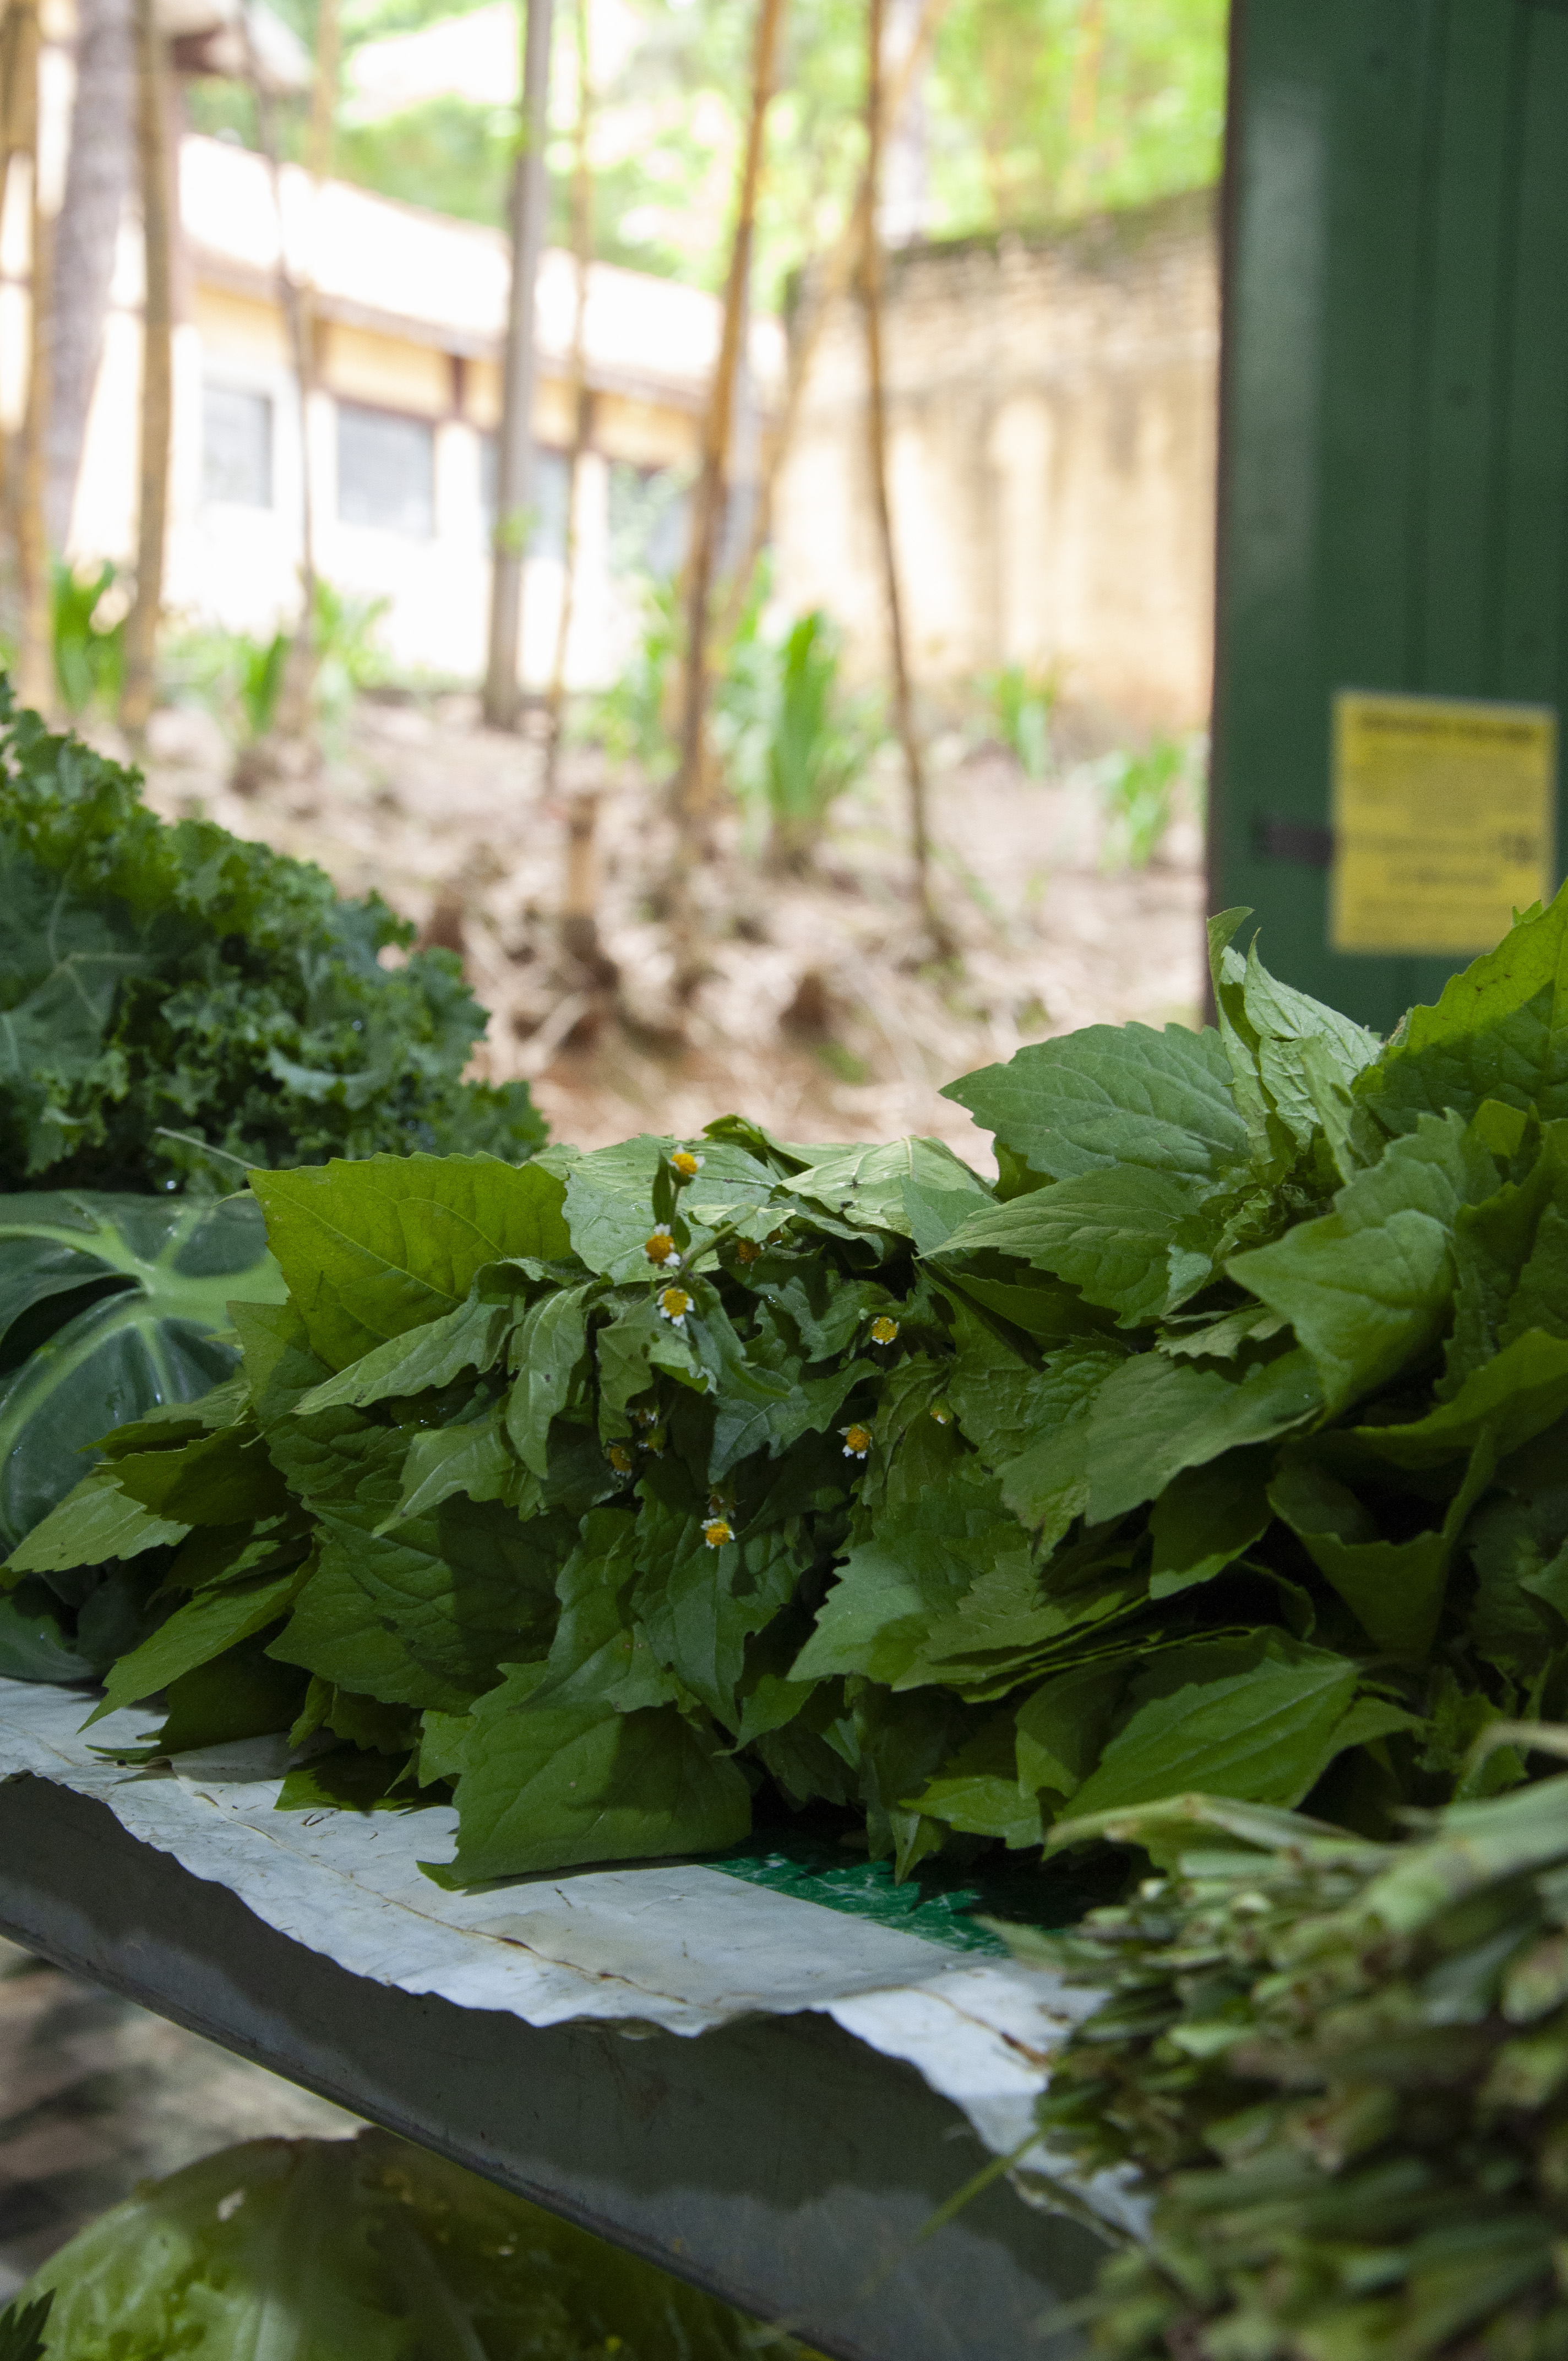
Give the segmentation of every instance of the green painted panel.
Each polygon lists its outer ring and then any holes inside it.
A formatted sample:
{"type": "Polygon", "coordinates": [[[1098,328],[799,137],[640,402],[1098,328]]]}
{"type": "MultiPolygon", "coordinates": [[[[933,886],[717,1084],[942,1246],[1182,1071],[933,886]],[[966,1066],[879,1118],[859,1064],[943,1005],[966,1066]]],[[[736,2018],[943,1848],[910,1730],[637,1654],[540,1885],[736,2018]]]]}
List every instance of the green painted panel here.
{"type": "Polygon", "coordinates": [[[1227,211],[1212,906],[1251,903],[1263,921],[1271,966],[1384,1028],[1463,961],[1333,954],[1327,944],[1330,714],[1333,691],[1347,686],[1568,703],[1568,0],[1236,0],[1227,211]]]}

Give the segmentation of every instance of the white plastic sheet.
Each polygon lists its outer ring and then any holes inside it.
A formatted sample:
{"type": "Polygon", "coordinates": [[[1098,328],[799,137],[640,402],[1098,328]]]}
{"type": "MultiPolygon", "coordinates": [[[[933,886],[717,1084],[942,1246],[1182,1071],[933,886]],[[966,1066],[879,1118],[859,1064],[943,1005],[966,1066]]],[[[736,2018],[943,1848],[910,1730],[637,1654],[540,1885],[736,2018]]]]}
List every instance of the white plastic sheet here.
{"type": "MultiPolygon", "coordinates": [[[[0,1680],[0,1777],[36,1774],[100,1801],[137,1839],[170,1855],[190,1873],[229,1888],[260,1920],[359,1976],[470,2008],[510,2012],[535,2027],[584,2019],[628,2020],[686,2037],[745,2015],[821,2011],[874,2049],[914,2065],[930,2086],[956,2103],[993,2154],[1012,2154],[1025,2144],[1054,2049],[1091,2001],[1047,1974],[1001,1960],[966,1957],[927,1939],[686,1863],[542,1875],[478,1893],[446,1893],[422,1873],[420,1861],[448,1857],[455,1814],[443,1806],[411,1813],[279,1812],[280,1741],[267,1741],[181,1756],[178,1768],[130,1769],[105,1762],[93,1747],[136,1742],[146,1710],[122,1712],[81,1733],[88,1705],[82,1693],[0,1680]]],[[[1112,2221],[1135,2228],[1139,2209],[1109,2175],[1076,2193],[1112,2221]]],[[[1031,2171],[1055,2179],[1062,2169],[1038,2146],[1027,2157],[1031,2171]]]]}

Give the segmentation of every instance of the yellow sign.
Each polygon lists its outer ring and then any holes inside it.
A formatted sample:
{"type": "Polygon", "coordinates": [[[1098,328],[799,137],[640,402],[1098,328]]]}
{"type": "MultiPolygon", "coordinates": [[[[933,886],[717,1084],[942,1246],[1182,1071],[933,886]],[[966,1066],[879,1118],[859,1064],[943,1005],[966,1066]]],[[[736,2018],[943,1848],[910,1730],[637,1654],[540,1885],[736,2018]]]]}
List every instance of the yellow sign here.
{"type": "Polygon", "coordinates": [[[1556,716],[1549,708],[1346,690],[1334,699],[1331,946],[1347,952],[1468,954],[1492,949],[1508,931],[1516,910],[1550,897],[1555,886],[1556,716]]]}

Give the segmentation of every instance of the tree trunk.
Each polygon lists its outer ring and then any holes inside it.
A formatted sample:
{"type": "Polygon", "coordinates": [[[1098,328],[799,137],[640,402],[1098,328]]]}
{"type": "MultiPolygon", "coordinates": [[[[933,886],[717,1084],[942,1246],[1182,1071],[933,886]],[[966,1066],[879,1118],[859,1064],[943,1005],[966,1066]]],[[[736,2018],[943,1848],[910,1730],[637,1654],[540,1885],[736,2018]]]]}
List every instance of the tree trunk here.
{"type": "MultiPolygon", "coordinates": [[[[309,267],[302,279],[291,273],[283,242],[280,167],[269,107],[268,142],[279,201],[280,271],[295,361],[301,435],[301,609],[285,665],[276,717],[276,734],[314,752],[314,695],[317,663],[316,631],[317,579],[314,548],[314,483],[310,444],[312,402],[317,374],[317,321],[309,267]]],[[[331,170],[340,72],[341,36],[338,0],[318,0],[314,76],[305,146],[305,165],[311,187],[312,259],[321,246],[318,217],[323,184],[331,170]]]]}
{"type": "Polygon", "coordinates": [[[145,280],[140,431],[139,500],[136,592],[127,619],[121,721],[135,750],[143,748],[154,696],[157,637],[161,607],[168,503],[172,404],[172,195],[164,92],[166,60],[163,38],[157,26],[154,0],[136,0],[138,176],[142,208],[145,280]]]}
{"type": "Polygon", "coordinates": [[[904,752],[907,775],[914,894],[921,922],[935,949],[946,952],[951,941],[933,908],[930,894],[927,785],[923,753],[916,724],[887,478],[885,385],[882,335],[882,247],[877,214],[883,130],[882,68],[884,0],[869,0],[867,103],[867,202],[864,209],[861,283],[867,352],[869,455],[871,478],[883,565],[895,725],[904,752]]]}
{"type": "MultiPolygon", "coordinates": [[[[816,269],[806,289],[805,315],[790,344],[784,391],[778,419],[765,435],[762,470],[747,546],[729,585],[722,630],[727,637],[738,627],[754,573],[770,539],[777,483],[797,424],[806,388],[825,324],[834,305],[852,284],[863,253],[867,183],[863,176],[835,244],[816,269]]],[[[889,124],[896,121],[915,89],[948,0],[925,0],[918,27],[886,93],[884,112],[889,124]]]]}
{"type": "Polygon", "coordinates": [[[510,201],[511,270],[497,477],[488,658],[483,702],[485,722],[495,729],[517,730],[521,711],[521,665],[524,571],[532,516],[534,472],[533,405],[536,377],[535,291],[548,203],[545,149],[547,137],[553,0],[522,0],[526,13],[521,111],[510,201]]]}
{"type": "Polygon", "coordinates": [[[55,226],[49,350],[50,396],[47,458],[46,521],[50,548],[60,554],[67,545],[89,412],[98,372],[119,226],[131,181],[135,82],[130,0],[79,0],[78,71],[68,167],[60,212],[55,226]]]}
{"type": "Polygon", "coordinates": [[[38,171],[38,19],[37,0],[11,0],[0,33],[4,42],[4,83],[0,94],[0,206],[4,205],[16,175],[27,174],[28,233],[28,356],[24,417],[7,456],[6,482],[10,531],[15,558],[18,654],[16,684],[23,702],[46,710],[52,701],[52,658],[47,537],[43,510],[44,445],[49,402],[49,225],[41,207],[38,171]]]}
{"type": "Polygon", "coordinates": [[[709,608],[724,514],[728,453],[742,329],[745,322],[767,113],[773,88],[784,0],[758,0],[751,114],[739,191],[725,298],[720,349],[709,393],[685,581],[685,632],[678,763],[672,794],[676,834],[675,865],[668,896],[674,943],[676,996],[688,998],[700,975],[692,883],[695,871],[708,853],[708,803],[706,748],[709,608]]]}
{"type": "MultiPolygon", "coordinates": [[[[582,460],[591,438],[592,402],[587,383],[587,319],[592,252],[592,187],[589,154],[592,98],[589,0],[576,0],[578,99],[572,195],[573,244],[576,265],[576,303],[569,377],[575,431],[568,468],[562,594],[550,687],[544,795],[553,797],[558,774],[565,711],[565,674],[578,572],[577,508],[582,460]]],[[[581,787],[572,794],[567,813],[565,870],[559,930],[563,955],[598,989],[613,985],[616,971],[602,950],[598,926],[598,871],[597,840],[598,794],[581,787]]]]}

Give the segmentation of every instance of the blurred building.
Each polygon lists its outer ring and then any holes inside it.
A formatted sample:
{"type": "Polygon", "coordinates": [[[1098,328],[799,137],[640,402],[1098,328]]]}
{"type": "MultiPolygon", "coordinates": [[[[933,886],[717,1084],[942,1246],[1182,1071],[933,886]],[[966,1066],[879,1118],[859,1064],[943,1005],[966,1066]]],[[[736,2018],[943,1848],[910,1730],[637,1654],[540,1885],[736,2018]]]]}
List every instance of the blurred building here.
{"type": "MultiPolygon", "coordinates": [[[[1206,194],[1172,200],[1040,236],[906,245],[887,259],[885,330],[890,490],[913,660],[924,684],[960,683],[1004,664],[1059,675],[1064,698],[1107,730],[1200,725],[1208,714],[1212,636],[1213,508],[1217,431],[1218,266],[1212,202],[1206,194]]],[[[885,665],[884,600],[867,458],[863,335],[857,304],[846,300],[827,319],[774,502],[778,584],[793,609],[825,605],[846,625],[852,661],[864,673],[885,665]]],[[[809,313],[809,286],[795,309],[796,329],[809,313]]]]}
{"type": "MultiPolygon", "coordinates": [[[[501,235],[285,167],[276,180],[263,157],[222,140],[189,136],[181,142],[171,512],[166,595],[171,614],[268,634],[296,608],[304,501],[309,494],[316,570],[339,590],[387,598],[382,641],[402,667],[471,679],[483,669],[509,257],[501,235]],[[315,324],[314,385],[302,417],[282,269],[308,290],[315,324]]],[[[584,686],[613,676],[635,627],[641,578],[674,567],[721,321],[716,298],[667,280],[598,263],[591,269],[585,338],[591,445],[578,478],[576,585],[567,676],[584,686]]],[[[130,220],[121,233],[104,342],[71,522],[69,553],[82,559],[127,556],[135,545],[140,286],[139,231],[130,220]]],[[[548,250],[537,291],[541,363],[535,423],[542,448],[524,624],[524,678],[546,681],[554,650],[565,540],[567,455],[574,432],[568,373],[577,287],[571,257],[548,250]]],[[[783,354],[778,324],[759,320],[752,332],[751,378],[771,383],[783,354]]]]}

